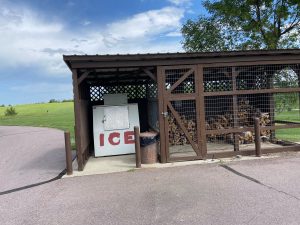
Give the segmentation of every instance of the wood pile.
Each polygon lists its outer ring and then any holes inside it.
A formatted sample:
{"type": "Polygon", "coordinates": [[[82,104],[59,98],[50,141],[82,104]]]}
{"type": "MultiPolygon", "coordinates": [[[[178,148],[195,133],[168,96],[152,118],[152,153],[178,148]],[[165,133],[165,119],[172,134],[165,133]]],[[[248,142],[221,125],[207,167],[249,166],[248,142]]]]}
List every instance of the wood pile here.
{"type": "MultiPolygon", "coordinates": [[[[257,117],[260,118],[260,125],[264,127],[269,125],[271,121],[268,113],[264,113],[260,112],[260,110],[253,107],[246,98],[243,98],[238,101],[237,120],[237,126],[242,128],[243,127],[253,127],[254,123],[253,117],[257,117]]],[[[234,117],[232,112],[227,111],[222,115],[218,115],[211,117],[209,117],[206,123],[206,129],[215,130],[225,129],[234,127],[234,117]]],[[[246,131],[237,134],[238,139],[240,144],[248,144],[254,142],[254,133],[250,131],[246,131]]],[[[224,140],[228,143],[234,143],[234,136],[231,132],[230,134],[214,135],[208,135],[208,140],[212,142],[219,140],[224,140]]],[[[265,139],[269,139],[271,131],[267,130],[265,131],[261,131],[261,136],[265,139]]]]}
{"type": "MultiPolygon", "coordinates": [[[[238,100],[237,119],[237,127],[243,128],[244,127],[254,127],[254,117],[258,117],[260,120],[260,125],[263,127],[270,125],[271,122],[269,113],[263,113],[258,109],[252,106],[247,98],[242,98],[238,100]]],[[[206,130],[219,130],[233,128],[234,126],[234,116],[232,110],[226,110],[221,114],[217,115],[207,118],[205,126],[206,126],[206,130]]],[[[169,114],[168,120],[169,128],[169,143],[172,145],[180,145],[189,144],[188,140],[172,114],[169,114]]],[[[196,131],[197,127],[196,126],[195,119],[187,119],[188,116],[181,116],[180,119],[187,130],[191,139],[195,142],[197,142],[196,131]]],[[[207,136],[207,140],[211,142],[224,141],[233,144],[234,142],[234,136],[233,132],[228,134],[212,134],[207,136]]],[[[248,144],[254,142],[254,133],[251,131],[244,131],[246,132],[237,133],[236,135],[240,144],[248,144]]],[[[265,131],[261,131],[262,140],[269,140],[271,133],[269,129],[265,131]]]]}
{"type": "MultiPolygon", "coordinates": [[[[270,118],[269,113],[261,113],[260,117],[259,115],[260,120],[260,124],[262,127],[266,127],[266,126],[270,125],[271,121],[270,118]]],[[[261,135],[262,139],[263,140],[265,141],[270,139],[271,134],[271,130],[264,130],[266,131],[261,131],[261,135]]]]}
{"type": "MultiPolygon", "coordinates": [[[[172,145],[180,145],[189,144],[189,142],[184,133],[178,124],[176,120],[171,113],[168,118],[169,130],[169,143],[172,145]]],[[[182,115],[180,119],[184,126],[186,128],[189,135],[194,142],[197,142],[196,133],[196,124],[194,120],[190,119],[186,119],[186,117],[182,115]]]]}

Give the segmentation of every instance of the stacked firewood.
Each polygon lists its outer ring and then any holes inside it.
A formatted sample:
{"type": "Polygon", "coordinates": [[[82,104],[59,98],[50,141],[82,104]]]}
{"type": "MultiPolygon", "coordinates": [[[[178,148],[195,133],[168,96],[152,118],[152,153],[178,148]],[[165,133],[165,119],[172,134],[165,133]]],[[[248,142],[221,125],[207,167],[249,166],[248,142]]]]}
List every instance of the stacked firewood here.
{"type": "MultiPolygon", "coordinates": [[[[243,98],[238,100],[237,119],[237,126],[241,128],[246,127],[253,127],[254,123],[253,117],[258,117],[260,120],[260,125],[263,127],[270,125],[270,121],[271,122],[269,113],[263,113],[259,110],[252,106],[247,98],[243,98]]],[[[233,128],[234,126],[234,118],[233,114],[231,110],[226,110],[221,114],[217,115],[207,118],[205,126],[206,126],[206,130],[219,130],[233,128]]],[[[172,114],[170,114],[168,118],[169,130],[169,143],[172,145],[179,145],[190,144],[185,134],[180,127],[172,114]]],[[[185,116],[181,116],[180,119],[181,123],[183,124],[192,140],[195,142],[197,141],[196,132],[196,126],[195,119],[189,119],[185,116]]],[[[233,132],[228,134],[213,134],[207,135],[207,140],[211,142],[217,142],[219,139],[228,143],[234,143],[235,138],[233,132]]],[[[248,144],[254,142],[254,134],[251,130],[235,134],[240,144],[248,144]]],[[[265,131],[261,131],[261,137],[265,140],[269,140],[271,133],[269,129],[265,131]]]]}
{"type": "MultiPolygon", "coordinates": [[[[173,116],[174,115],[170,115],[168,118],[169,130],[169,143],[172,145],[180,145],[189,144],[189,142],[185,134],[178,124],[176,120],[173,116]]],[[[183,124],[192,140],[195,142],[197,141],[196,136],[196,125],[195,121],[191,119],[187,119],[185,116],[181,116],[180,120],[182,124],[183,124]]]]}
{"type": "MultiPolygon", "coordinates": [[[[246,98],[243,98],[238,101],[237,118],[237,123],[239,127],[251,127],[255,124],[253,118],[256,117],[260,118],[260,125],[263,127],[269,125],[271,121],[270,118],[269,113],[264,113],[260,112],[260,110],[253,107],[246,98]]],[[[216,130],[225,129],[234,127],[233,113],[228,110],[223,115],[219,115],[213,116],[208,118],[206,122],[206,129],[211,130],[216,130]]],[[[246,144],[254,142],[254,133],[250,131],[247,131],[236,134],[240,144],[246,144]]],[[[217,140],[224,140],[228,143],[234,143],[234,136],[231,132],[230,134],[226,134],[216,135],[212,134],[207,137],[209,141],[214,142],[217,140]]],[[[270,130],[261,131],[261,136],[267,139],[270,137],[270,130]]]]}
{"type": "Polygon", "coordinates": [[[238,110],[237,114],[238,122],[239,126],[243,126],[241,127],[248,126],[252,126],[253,124],[253,117],[260,112],[258,111],[260,110],[256,110],[253,106],[250,105],[249,100],[245,99],[247,98],[243,98],[238,101],[238,110]]]}
{"type": "MultiPolygon", "coordinates": [[[[261,113],[259,117],[260,119],[260,123],[261,127],[265,127],[269,125],[270,125],[271,120],[270,119],[269,113],[261,113]]],[[[271,130],[263,130],[265,131],[261,131],[261,136],[263,139],[264,140],[269,140],[271,135],[271,130]]]]}

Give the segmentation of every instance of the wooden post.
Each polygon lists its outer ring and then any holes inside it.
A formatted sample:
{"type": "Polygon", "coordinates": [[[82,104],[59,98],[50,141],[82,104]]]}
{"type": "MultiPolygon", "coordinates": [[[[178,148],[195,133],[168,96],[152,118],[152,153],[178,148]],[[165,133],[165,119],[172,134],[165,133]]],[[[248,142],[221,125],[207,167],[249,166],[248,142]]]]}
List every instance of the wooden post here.
{"type": "Polygon", "coordinates": [[[203,66],[199,65],[197,67],[197,71],[195,74],[196,95],[197,93],[196,102],[197,122],[197,129],[198,145],[201,152],[202,159],[205,159],[207,155],[207,147],[205,117],[205,99],[203,95],[204,91],[204,77],[203,66]]]}
{"type": "MultiPolygon", "coordinates": [[[[238,98],[236,94],[234,94],[233,97],[233,114],[234,124],[234,128],[237,128],[238,126],[238,98]]],[[[236,79],[238,75],[238,72],[237,72],[235,67],[232,67],[232,90],[234,93],[237,89],[237,86],[236,79]]],[[[235,133],[234,136],[234,151],[239,151],[239,138],[238,134],[235,133]]]]}
{"type": "Polygon", "coordinates": [[[74,106],[75,126],[75,138],[77,155],[78,171],[83,171],[84,164],[82,151],[81,140],[81,117],[80,102],[80,98],[78,82],[78,74],[76,69],[72,69],[73,88],[74,100],[74,106]]]}
{"type": "Polygon", "coordinates": [[[67,175],[72,175],[73,171],[72,164],[72,153],[71,146],[70,133],[69,131],[65,131],[64,133],[65,143],[66,161],[66,167],[67,175]]]}
{"type": "Polygon", "coordinates": [[[158,112],[159,119],[160,147],[160,159],[161,163],[166,163],[167,161],[168,156],[169,158],[167,147],[168,149],[168,144],[166,139],[168,138],[167,135],[168,135],[165,130],[167,127],[166,125],[167,121],[161,113],[166,111],[166,104],[164,104],[165,86],[165,75],[162,67],[157,67],[157,75],[158,95],[158,112]]]}
{"type": "Polygon", "coordinates": [[[141,168],[141,157],[140,142],[140,134],[139,127],[137,126],[134,127],[135,144],[136,162],[136,168],[141,168]]]}
{"type": "Polygon", "coordinates": [[[257,157],[261,157],[261,147],[260,132],[260,119],[256,117],[254,118],[254,122],[255,138],[255,145],[256,155],[257,157]]]}

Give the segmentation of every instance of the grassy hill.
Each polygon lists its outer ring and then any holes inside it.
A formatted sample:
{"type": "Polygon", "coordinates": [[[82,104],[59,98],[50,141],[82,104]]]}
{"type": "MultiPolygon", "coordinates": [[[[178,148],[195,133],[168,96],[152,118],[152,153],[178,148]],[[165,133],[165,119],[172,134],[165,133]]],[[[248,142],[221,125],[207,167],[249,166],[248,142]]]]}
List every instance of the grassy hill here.
{"type": "Polygon", "coordinates": [[[0,107],[0,125],[12,125],[23,126],[46,127],[55,128],[60,129],[65,131],[68,130],[70,131],[72,139],[72,143],[74,143],[74,115],[73,102],[65,102],[61,103],[51,103],[35,104],[17,105],[13,107],[16,109],[17,115],[13,116],[5,116],[4,113],[7,107],[0,107]]]}

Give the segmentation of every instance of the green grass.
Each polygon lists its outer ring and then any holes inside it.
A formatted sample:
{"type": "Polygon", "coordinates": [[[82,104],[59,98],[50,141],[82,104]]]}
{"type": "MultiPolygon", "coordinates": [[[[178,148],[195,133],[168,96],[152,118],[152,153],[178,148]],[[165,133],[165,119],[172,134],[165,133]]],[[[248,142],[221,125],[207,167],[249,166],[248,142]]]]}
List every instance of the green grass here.
{"type": "Polygon", "coordinates": [[[279,113],[276,113],[275,115],[275,119],[277,120],[281,120],[295,122],[300,122],[300,117],[299,110],[294,110],[290,111],[287,111],[279,113]]]}
{"type": "Polygon", "coordinates": [[[16,109],[17,115],[13,116],[4,116],[4,113],[7,107],[0,107],[0,125],[11,125],[24,126],[45,127],[56,128],[65,131],[70,131],[71,135],[71,142],[74,147],[74,115],[73,102],[67,102],[63,103],[53,103],[35,104],[17,105],[13,107],[16,109]]]}
{"type": "Polygon", "coordinates": [[[277,139],[289,141],[296,142],[300,142],[300,128],[294,128],[292,129],[280,129],[275,131],[275,135],[277,139]]]}
{"type": "MultiPolygon", "coordinates": [[[[283,140],[291,141],[295,141],[300,142],[300,128],[295,128],[291,129],[280,129],[275,131],[276,137],[277,138],[283,140]]],[[[294,122],[300,122],[300,117],[299,110],[293,110],[291,111],[287,111],[275,114],[275,118],[276,120],[280,120],[294,122]]]]}

